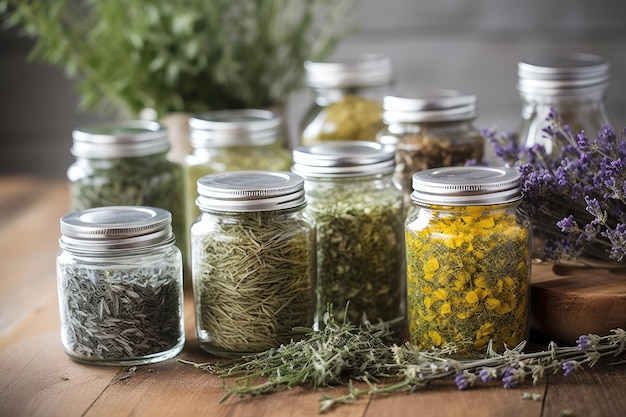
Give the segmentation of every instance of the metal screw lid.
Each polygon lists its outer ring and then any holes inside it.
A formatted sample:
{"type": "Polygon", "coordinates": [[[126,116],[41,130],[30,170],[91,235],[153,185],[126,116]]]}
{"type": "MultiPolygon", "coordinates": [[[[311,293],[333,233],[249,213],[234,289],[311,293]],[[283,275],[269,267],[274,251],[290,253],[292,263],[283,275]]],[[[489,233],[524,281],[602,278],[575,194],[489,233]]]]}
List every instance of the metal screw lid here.
{"type": "Polygon", "coordinates": [[[595,55],[579,53],[574,53],[553,56],[539,57],[518,62],[518,82],[517,87],[521,94],[558,95],[579,95],[606,91],[609,83],[609,63],[602,57],[595,55]]]}
{"type": "Polygon", "coordinates": [[[476,101],[476,96],[472,95],[464,95],[457,91],[453,90],[433,90],[414,94],[412,97],[406,97],[389,95],[383,98],[383,119],[386,124],[395,123],[439,122],[452,121],[460,121],[473,119],[477,116],[476,101]]]}
{"type": "Polygon", "coordinates": [[[371,87],[389,85],[393,80],[393,69],[390,57],[378,54],[365,54],[339,61],[329,62],[322,62],[306,61],[304,65],[307,85],[313,88],[338,88],[361,87],[371,87]]]}
{"type": "Polygon", "coordinates": [[[417,203],[433,204],[455,206],[500,204],[513,202],[521,199],[521,181],[519,172],[515,168],[495,167],[486,167],[473,166],[469,167],[446,167],[430,169],[417,172],[413,175],[412,184],[414,190],[410,198],[417,203]]]}
{"type": "Polygon", "coordinates": [[[283,121],[280,116],[271,111],[259,109],[237,109],[235,110],[218,110],[197,115],[189,119],[190,135],[190,143],[195,148],[252,145],[260,146],[274,143],[281,139],[283,121]]]}
{"type": "Polygon", "coordinates": [[[132,120],[103,123],[75,129],[73,133],[73,146],[70,151],[75,157],[94,158],[109,158],[132,157],[151,155],[168,151],[170,147],[167,129],[158,122],[142,120],[132,120]]]}
{"type": "Polygon", "coordinates": [[[283,210],[298,207],[305,203],[304,182],[303,178],[293,173],[281,171],[234,171],[203,176],[197,182],[197,189],[199,196],[196,200],[197,206],[202,210],[236,212],[283,210]]]}
{"type": "Polygon", "coordinates": [[[72,212],[62,217],[60,221],[62,235],[60,239],[60,246],[65,249],[76,252],[97,253],[114,250],[124,250],[160,246],[174,243],[175,238],[171,229],[171,213],[165,209],[145,206],[107,206],[72,212]]]}
{"type": "Polygon", "coordinates": [[[306,178],[311,177],[350,177],[382,174],[392,172],[395,166],[394,155],[396,150],[391,146],[375,142],[363,141],[331,141],[297,147],[293,152],[293,164],[292,171],[306,178]]]}

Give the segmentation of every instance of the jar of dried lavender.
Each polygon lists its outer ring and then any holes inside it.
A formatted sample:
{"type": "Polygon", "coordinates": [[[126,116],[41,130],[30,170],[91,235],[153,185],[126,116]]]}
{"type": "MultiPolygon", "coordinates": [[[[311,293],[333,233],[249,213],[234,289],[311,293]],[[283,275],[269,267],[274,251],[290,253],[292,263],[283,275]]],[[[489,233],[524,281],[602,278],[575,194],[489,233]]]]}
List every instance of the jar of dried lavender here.
{"type": "Polygon", "coordinates": [[[427,92],[417,93],[410,96],[385,96],[383,100],[383,120],[386,126],[378,133],[377,140],[382,143],[394,145],[396,149],[396,170],[395,177],[404,190],[405,208],[411,207],[410,199],[412,175],[419,171],[432,168],[464,165],[470,160],[480,161],[484,154],[484,140],[479,130],[472,124],[477,115],[476,100],[475,95],[465,95],[453,90],[436,90],[427,92]]]}
{"type": "Polygon", "coordinates": [[[171,214],[163,209],[144,206],[110,206],[73,212],[61,218],[60,252],[57,258],[57,272],[58,292],[61,320],[61,337],[64,350],[74,360],[88,364],[118,366],[137,365],[162,361],[175,356],[182,350],[185,341],[183,315],[183,285],[181,252],[174,244],[175,240],[171,227],[171,214]]]}
{"type": "Polygon", "coordinates": [[[191,227],[191,255],[197,338],[201,348],[217,356],[234,357],[275,348],[302,335],[293,329],[300,327],[312,327],[314,319],[314,293],[316,278],[315,223],[304,210],[306,203],[302,178],[287,171],[235,171],[204,176],[198,180],[197,189],[199,196],[196,202],[202,213],[191,227]]]}
{"type": "Polygon", "coordinates": [[[336,141],[298,147],[293,152],[294,164],[292,171],[304,177],[308,202],[307,211],[315,220],[317,225],[318,301],[318,326],[322,326],[321,319],[330,303],[339,322],[346,319],[358,325],[365,319],[375,322],[379,320],[390,321],[398,319],[399,329],[403,322],[405,311],[405,292],[403,234],[403,205],[401,189],[393,182],[394,162],[394,148],[374,142],[364,141],[336,141]]]}

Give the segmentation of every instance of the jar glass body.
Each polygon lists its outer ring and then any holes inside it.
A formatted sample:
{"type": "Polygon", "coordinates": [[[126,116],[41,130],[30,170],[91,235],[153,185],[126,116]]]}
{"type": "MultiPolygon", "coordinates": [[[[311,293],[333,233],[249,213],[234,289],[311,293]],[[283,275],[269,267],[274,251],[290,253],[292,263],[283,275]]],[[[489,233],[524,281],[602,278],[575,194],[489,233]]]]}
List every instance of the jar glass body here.
{"type": "Polygon", "coordinates": [[[394,182],[391,173],[360,177],[326,178],[305,178],[305,189],[308,201],[307,212],[315,219],[317,226],[317,256],[318,270],[317,297],[318,327],[323,327],[322,318],[330,303],[338,323],[346,319],[359,325],[365,317],[373,322],[380,319],[387,321],[399,319],[398,327],[405,325],[405,294],[402,191],[394,182]],[[344,314],[348,303],[347,318],[344,314]]]}
{"type": "Polygon", "coordinates": [[[264,351],[286,343],[300,335],[293,332],[293,327],[312,327],[314,319],[314,292],[316,277],[315,224],[301,207],[287,210],[238,212],[203,211],[191,228],[192,273],[196,323],[196,334],[201,348],[217,356],[232,357],[264,351]]]}
{"type": "Polygon", "coordinates": [[[395,145],[396,150],[395,157],[396,167],[395,178],[403,189],[406,209],[411,206],[410,195],[412,191],[412,177],[414,173],[425,169],[454,166],[462,166],[471,160],[482,161],[484,154],[484,140],[480,132],[473,124],[473,120],[461,120],[459,121],[425,122],[403,123],[391,123],[378,133],[377,140],[382,143],[395,145]]]}
{"type": "Polygon", "coordinates": [[[183,253],[183,258],[187,257],[184,244],[185,226],[184,192],[183,183],[183,171],[181,165],[166,159],[167,151],[154,154],[139,156],[112,158],[79,158],[68,168],[67,175],[70,185],[72,210],[77,211],[96,207],[129,205],[140,206],[153,206],[168,210],[172,215],[172,229],[178,240],[178,245],[183,253]]]}
{"type": "Polygon", "coordinates": [[[554,148],[554,144],[543,130],[550,125],[546,119],[550,113],[554,109],[562,123],[569,126],[575,136],[583,130],[588,137],[597,135],[603,125],[612,125],[605,105],[604,92],[565,96],[555,95],[522,94],[521,122],[518,132],[518,138],[519,144],[531,147],[536,144],[542,145],[545,149],[547,154],[556,154],[560,151],[554,148]]]}
{"type": "Polygon", "coordinates": [[[339,88],[320,88],[314,89],[315,99],[303,117],[300,128],[301,134],[301,144],[306,145],[319,142],[334,140],[367,140],[372,141],[376,140],[376,134],[384,127],[382,119],[382,99],[388,90],[389,86],[363,86],[361,87],[339,88]]]}
{"type": "Polygon", "coordinates": [[[475,357],[484,355],[488,342],[492,340],[495,351],[502,351],[505,344],[510,348],[527,339],[529,330],[530,284],[531,257],[530,252],[530,223],[528,217],[518,209],[519,202],[505,204],[478,206],[438,206],[415,203],[405,222],[405,239],[406,243],[408,324],[411,343],[427,350],[450,342],[455,346],[459,357],[475,357]]]}
{"type": "Polygon", "coordinates": [[[182,350],[185,340],[184,326],[182,257],[179,249],[171,244],[164,247],[143,249],[93,256],[62,250],[57,257],[57,283],[61,320],[61,337],[64,350],[74,360],[87,364],[118,366],[140,365],[162,361],[174,357],[182,350]]]}

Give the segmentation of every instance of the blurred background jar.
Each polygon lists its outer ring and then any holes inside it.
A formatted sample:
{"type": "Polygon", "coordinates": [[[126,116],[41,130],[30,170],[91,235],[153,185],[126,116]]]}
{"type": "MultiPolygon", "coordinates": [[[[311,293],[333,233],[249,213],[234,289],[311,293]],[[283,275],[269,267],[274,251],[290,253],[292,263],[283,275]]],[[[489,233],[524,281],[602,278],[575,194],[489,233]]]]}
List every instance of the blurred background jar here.
{"type": "Polygon", "coordinates": [[[75,129],[73,133],[73,144],[71,152],[77,160],[66,170],[71,192],[71,207],[73,211],[104,206],[140,205],[161,208],[170,212],[172,216],[172,228],[178,240],[177,245],[183,252],[184,260],[186,255],[183,237],[187,235],[185,230],[184,196],[182,166],[166,158],[170,148],[167,129],[155,121],[133,120],[102,123],[75,129]]]}
{"type": "Polygon", "coordinates": [[[389,57],[377,54],[364,54],[351,59],[334,62],[305,62],[306,85],[315,93],[315,100],[301,121],[301,144],[305,145],[317,142],[332,140],[367,140],[374,141],[377,133],[382,128],[382,99],[393,82],[394,75],[391,61],[389,57]]]}
{"type": "Polygon", "coordinates": [[[596,135],[603,125],[611,125],[605,102],[610,77],[609,70],[611,65],[601,56],[580,53],[555,55],[522,60],[518,64],[518,79],[517,88],[522,99],[521,124],[518,133],[519,144],[530,147],[536,144],[543,145],[548,154],[555,153],[552,142],[542,130],[548,126],[547,118],[552,108],[555,110],[562,123],[568,125],[575,136],[584,130],[587,135],[596,135]]]}
{"type": "MultiPolygon", "coordinates": [[[[283,118],[272,111],[259,109],[235,109],[233,110],[221,110],[200,114],[190,118],[189,122],[190,134],[189,140],[193,149],[184,159],[185,177],[186,232],[201,212],[195,204],[197,196],[196,186],[198,179],[206,175],[239,170],[256,170],[289,171],[292,163],[291,153],[285,146],[283,118]]],[[[188,246],[188,233],[185,233],[185,239],[188,246]]]]}
{"type": "Polygon", "coordinates": [[[377,135],[377,140],[381,143],[395,146],[395,177],[404,191],[406,209],[410,206],[410,195],[412,191],[412,175],[418,171],[433,168],[465,165],[470,160],[482,161],[484,153],[484,139],[473,123],[477,115],[477,98],[473,95],[465,95],[453,90],[435,90],[416,94],[409,97],[388,95],[383,98],[383,119],[385,126],[377,135]]]}

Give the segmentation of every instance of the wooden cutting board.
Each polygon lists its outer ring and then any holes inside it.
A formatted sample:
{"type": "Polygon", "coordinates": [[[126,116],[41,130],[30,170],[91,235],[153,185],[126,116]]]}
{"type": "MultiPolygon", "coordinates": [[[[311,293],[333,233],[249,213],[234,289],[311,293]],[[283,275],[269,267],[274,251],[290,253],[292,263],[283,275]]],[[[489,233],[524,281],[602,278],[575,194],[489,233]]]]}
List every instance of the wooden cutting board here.
{"type": "Polygon", "coordinates": [[[569,267],[547,264],[533,264],[531,278],[531,327],[552,339],[561,343],[574,344],[579,336],[590,333],[602,336],[610,333],[611,329],[618,328],[626,329],[626,270],[616,271],[601,269],[569,267]]]}

